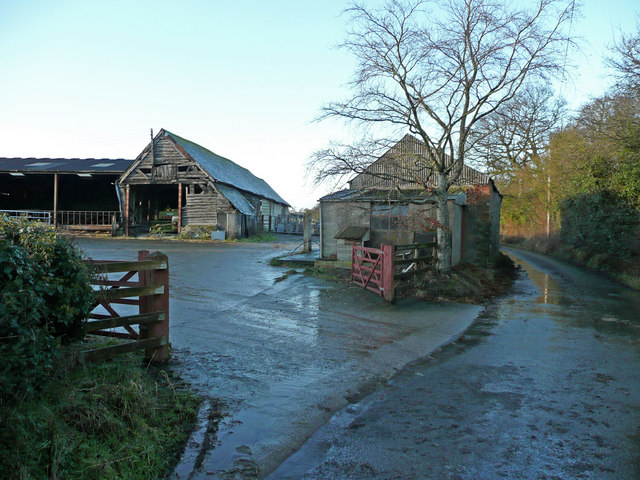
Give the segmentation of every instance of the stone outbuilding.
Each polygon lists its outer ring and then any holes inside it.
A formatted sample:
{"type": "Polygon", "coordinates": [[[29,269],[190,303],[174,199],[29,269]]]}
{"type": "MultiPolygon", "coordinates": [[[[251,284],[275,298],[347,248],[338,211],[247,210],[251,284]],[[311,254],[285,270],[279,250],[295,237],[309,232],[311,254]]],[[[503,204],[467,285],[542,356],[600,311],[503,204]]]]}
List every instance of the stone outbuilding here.
{"type": "MultiPolygon", "coordinates": [[[[351,246],[356,245],[379,248],[381,244],[403,244],[435,242],[436,201],[428,188],[411,180],[418,177],[428,178],[429,173],[412,169],[417,155],[424,155],[425,145],[411,135],[406,135],[364,171],[353,178],[349,183],[349,188],[325,196],[320,199],[320,259],[351,262],[351,246]]],[[[449,200],[449,212],[452,241],[452,265],[462,262],[480,263],[497,255],[499,248],[500,213],[502,197],[490,176],[465,165],[457,185],[451,189],[449,200]]],[[[434,181],[429,179],[427,185],[435,185],[434,181]]]]}

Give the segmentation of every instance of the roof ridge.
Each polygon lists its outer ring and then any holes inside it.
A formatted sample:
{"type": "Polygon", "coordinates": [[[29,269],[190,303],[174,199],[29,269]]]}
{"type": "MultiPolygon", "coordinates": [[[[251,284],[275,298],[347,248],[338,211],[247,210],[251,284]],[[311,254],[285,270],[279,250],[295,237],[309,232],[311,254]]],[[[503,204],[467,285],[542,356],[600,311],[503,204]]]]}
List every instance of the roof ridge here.
{"type": "Polygon", "coordinates": [[[134,159],[120,158],[107,158],[85,157],[0,157],[0,160],[47,160],[51,161],[60,160],[79,160],[94,161],[98,160],[105,161],[134,161],[134,159]]]}
{"type": "Polygon", "coordinates": [[[174,141],[183,151],[203,168],[215,181],[226,184],[240,190],[269,199],[282,204],[289,205],[265,180],[253,174],[249,169],[194,142],[162,128],[159,134],[163,133],[174,141]]]}

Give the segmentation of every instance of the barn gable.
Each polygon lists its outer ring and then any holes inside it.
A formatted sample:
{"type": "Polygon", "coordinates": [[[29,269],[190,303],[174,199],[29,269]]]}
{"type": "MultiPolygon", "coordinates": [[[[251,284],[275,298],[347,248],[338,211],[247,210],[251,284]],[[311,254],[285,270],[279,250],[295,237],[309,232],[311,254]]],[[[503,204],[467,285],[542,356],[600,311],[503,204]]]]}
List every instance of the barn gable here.
{"type": "MultiPolygon", "coordinates": [[[[388,189],[398,187],[408,189],[422,188],[426,185],[437,186],[437,178],[428,166],[427,157],[427,146],[421,141],[411,135],[407,134],[361,173],[357,175],[349,182],[351,189],[388,189]]],[[[464,164],[462,168],[462,172],[456,184],[462,186],[488,183],[491,177],[464,164]]],[[[450,165],[451,160],[449,156],[445,154],[445,164],[450,165]]]]}
{"type": "Polygon", "coordinates": [[[125,204],[130,209],[134,224],[149,225],[164,211],[176,211],[180,227],[187,225],[210,225],[225,229],[229,228],[230,218],[234,229],[239,225],[248,224],[237,216],[254,216],[260,209],[262,203],[278,203],[285,209],[289,206],[265,181],[256,177],[248,170],[190,141],[162,129],[137,158],[131,166],[121,177],[118,182],[125,204]]]}

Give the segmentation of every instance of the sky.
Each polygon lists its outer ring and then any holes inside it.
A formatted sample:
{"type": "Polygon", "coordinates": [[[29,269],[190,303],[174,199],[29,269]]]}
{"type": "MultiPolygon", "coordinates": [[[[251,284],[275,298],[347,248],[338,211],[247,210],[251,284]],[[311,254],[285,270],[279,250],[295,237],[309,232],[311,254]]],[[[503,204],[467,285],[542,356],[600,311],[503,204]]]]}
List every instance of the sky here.
{"type": "MultiPolygon", "coordinates": [[[[349,93],[346,85],[356,66],[349,53],[335,47],[345,38],[348,18],[341,13],[349,2],[340,0],[254,0],[110,1],[95,0],[0,0],[0,157],[135,158],[149,142],[150,129],[157,133],[162,127],[230,159],[267,181],[286,200],[296,208],[309,208],[334,185],[315,186],[306,176],[306,163],[313,152],[326,146],[331,139],[344,138],[348,129],[338,121],[314,122],[325,102],[343,98],[349,93]]],[[[572,109],[603,93],[610,83],[601,58],[619,32],[635,33],[640,6],[636,0],[584,0],[581,17],[574,18],[571,31],[581,39],[582,51],[571,55],[567,63],[576,65],[573,79],[557,84],[572,109]]]]}

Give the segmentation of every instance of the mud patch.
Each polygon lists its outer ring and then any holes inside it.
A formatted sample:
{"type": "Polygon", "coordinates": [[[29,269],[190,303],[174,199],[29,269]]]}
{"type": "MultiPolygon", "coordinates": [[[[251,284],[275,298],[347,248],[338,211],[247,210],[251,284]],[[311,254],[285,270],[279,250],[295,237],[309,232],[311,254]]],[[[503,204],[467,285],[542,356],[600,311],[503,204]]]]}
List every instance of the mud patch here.
{"type": "Polygon", "coordinates": [[[222,417],[218,401],[214,399],[204,399],[199,410],[198,415],[197,425],[185,447],[185,449],[178,464],[169,478],[173,480],[179,480],[190,479],[197,470],[201,467],[206,454],[215,444],[218,425],[222,417]]]}

